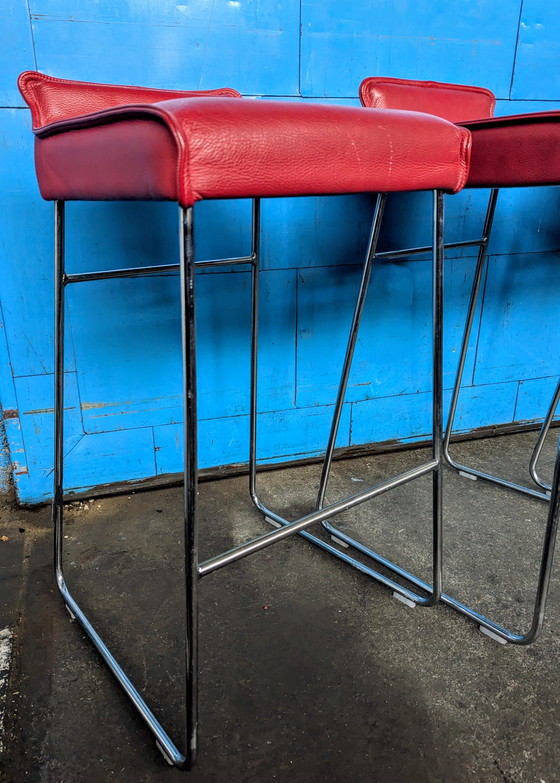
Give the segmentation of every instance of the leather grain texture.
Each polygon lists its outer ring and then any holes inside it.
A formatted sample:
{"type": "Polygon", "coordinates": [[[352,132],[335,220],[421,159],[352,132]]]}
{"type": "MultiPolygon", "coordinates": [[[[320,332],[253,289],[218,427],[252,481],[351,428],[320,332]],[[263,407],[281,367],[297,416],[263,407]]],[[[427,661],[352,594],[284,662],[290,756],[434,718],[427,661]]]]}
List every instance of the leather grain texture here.
{"type": "Polygon", "coordinates": [[[360,84],[360,97],[363,105],[368,107],[381,106],[396,109],[410,109],[432,113],[468,128],[472,134],[472,146],[470,170],[466,187],[506,187],[560,184],[560,111],[554,111],[494,118],[495,98],[490,91],[482,88],[433,82],[422,82],[376,77],[369,77],[360,84]]]}
{"type": "Polygon", "coordinates": [[[66,118],[54,122],[51,118],[66,109],[66,96],[58,109],[49,104],[48,114],[37,104],[38,115],[52,120],[36,130],[36,164],[41,193],[45,199],[172,199],[186,206],[202,199],[312,195],[440,189],[452,192],[462,189],[468,174],[470,150],[470,131],[433,115],[380,109],[369,111],[354,107],[275,101],[236,101],[221,97],[186,98],[116,106],[77,117],[73,109],[66,118]]]}
{"type": "Polygon", "coordinates": [[[494,113],[496,99],[491,91],[481,87],[426,81],[419,81],[380,77],[367,77],[360,85],[359,92],[362,105],[369,108],[386,108],[419,111],[437,115],[453,122],[457,122],[492,117],[494,113]]]}
{"type": "Polygon", "coordinates": [[[31,109],[33,128],[39,128],[58,121],[98,111],[115,106],[140,103],[151,103],[171,99],[206,96],[233,97],[241,98],[240,93],[230,87],[207,91],[183,91],[146,88],[134,86],[102,84],[60,79],[33,71],[28,71],[21,74],[18,79],[18,86],[23,97],[31,109]]]}

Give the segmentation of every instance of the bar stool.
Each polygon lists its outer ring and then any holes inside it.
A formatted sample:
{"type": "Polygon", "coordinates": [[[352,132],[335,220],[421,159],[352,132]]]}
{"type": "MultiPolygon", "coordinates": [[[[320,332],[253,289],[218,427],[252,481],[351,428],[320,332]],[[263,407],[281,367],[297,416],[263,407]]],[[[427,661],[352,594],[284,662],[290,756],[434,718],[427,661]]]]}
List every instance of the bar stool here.
{"type": "MultiPolygon", "coordinates": [[[[360,98],[363,106],[373,108],[408,109],[436,114],[454,122],[463,124],[468,121],[488,119],[494,116],[495,96],[491,91],[480,87],[425,81],[404,80],[384,77],[367,77],[360,85],[360,98]]],[[[544,492],[459,463],[450,455],[450,444],[471,333],[483,276],[499,191],[499,187],[493,187],[492,183],[501,179],[497,171],[497,178],[487,177],[484,187],[491,187],[482,235],[477,239],[445,244],[447,248],[478,246],[479,250],[460,352],[456,377],[452,394],[444,444],[444,453],[448,464],[462,474],[475,479],[480,478],[540,499],[549,500],[551,487],[538,474],[538,461],[560,399],[560,381],[557,386],[544,419],[529,462],[529,476],[544,492]]],[[[560,179],[554,179],[554,175],[542,183],[538,174],[528,175],[526,171],[518,185],[560,184],[560,179]]],[[[511,157],[516,155],[513,138],[500,153],[502,169],[512,165],[511,157]]],[[[397,257],[402,254],[411,254],[422,252],[423,248],[411,248],[396,254],[379,252],[378,257],[397,257]]],[[[529,153],[538,157],[545,153],[539,149],[536,137],[529,153]]],[[[538,122],[538,114],[524,116],[538,122]]],[[[469,183],[466,187],[475,187],[469,183]]]]}
{"type": "MultiPolygon", "coordinates": [[[[200,578],[416,477],[431,474],[433,478],[433,534],[436,553],[433,583],[425,603],[436,604],[441,593],[441,331],[443,191],[456,192],[462,188],[468,173],[471,133],[442,119],[418,113],[381,110],[368,113],[359,108],[266,101],[233,100],[229,97],[187,97],[148,90],[70,82],[27,72],[20,77],[20,89],[33,114],[37,178],[43,198],[55,201],[55,443],[53,520],[55,532],[55,575],[61,596],[135,706],[168,762],[183,769],[193,766],[197,751],[197,594],[200,578]],[[267,197],[426,190],[434,192],[433,236],[434,388],[433,457],[421,467],[293,521],[281,519],[283,527],[199,563],[197,508],[197,431],[195,297],[194,204],[205,199],[253,198],[253,248],[249,257],[204,263],[247,263],[252,271],[251,460],[256,463],[256,395],[260,198],[267,197]],[[185,451],[184,456],[184,545],[186,604],[186,716],[185,753],[178,749],[68,589],[63,570],[63,419],[64,293],[67,285],[113,277],[153,274],[180,268],[185,451]],[[74,274],[65,273],[65,202],[76,200],[135,200],[175,200],[180,210],[179,265],[74,274]]],[[[374,217],[367,255],[372,256],[382,211],[377,208],[374,217]]]]}
{"type": "MultiPolygon", "coordinates": [[[[460,124],[471,129],[473,146],[471,167],[465,188],[486,188],[491,190],[481,238],[466,241],[446,243],[445,248],[479,246],[478,256],[444,443],[445,461],[462,475],[483,479],[536,497],[549,499],[550,493],[546,494],[457,463],[449,454],[449,441],[456,410],[462,376],[500,187],[560,184],[560,159],[556,151],[560,142],[560,111],[514,117],[493,118],[495,98],[489,90],[472,86],[372,77],[364,80],[360,86],[360,98],[365,107],[373,109],[386,108],[429,112],[460,124]]],[[[442,593],[442,601],[477,623],[481,631],[501,643],[529,644],[537,638],[542,629],[556,537],[555,510],[549,508],[531,625],[526,633],[521,634],[510,631],[448,595],[442,593]]],[[[322,524],[337,544],[354,549],[421,590],[427,588],[425,582],[377,553],[325,520],[322,524]]],[[[335,440],[354,350],[355,339],[349,341],[328,444],[324,460],[318,502],[319,508],[323,504],[330,474],[335,440]]],[[[379,581],[386,581],[376,570],[338,550],[334,554],[379,581]]],[[[536,461],[560,394],[560,386],[542,429],[532,458],[536,461]]],[[[375,253],[376,258],[397,258],[427,251],[426,247],[375,253]]],[[[354,330],[358,330],[362,309],[356,308],[354,330]]],[[[557,465],[553,485],[557,493],[557,465]]]]}

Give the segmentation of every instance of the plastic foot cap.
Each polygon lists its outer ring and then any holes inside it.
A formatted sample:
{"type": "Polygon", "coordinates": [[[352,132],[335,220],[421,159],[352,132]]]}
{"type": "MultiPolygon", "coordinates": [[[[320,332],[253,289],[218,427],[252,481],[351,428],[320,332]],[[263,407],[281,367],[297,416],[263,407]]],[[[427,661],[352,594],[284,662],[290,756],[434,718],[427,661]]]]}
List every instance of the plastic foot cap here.
{"type": "Polygon", "coordinates": [[[76,616],[75,615],[71,610],[67,604],[65,604],[65,607],[69,614],[72,620],[76,620],[76,616]]]}
{"type": "Polygon", "coordinates": [[[458,472],[460,476],[467,478],[471,480],[476,481],[478,477],[475,475],[460,470],[458,472]]]}
{"type": "Polygon", "coordinates": [[[416,602],[410,599],[397,591],[393,591],[392,596],[399,601],[410,608],[416,607],[416,602]]]}
{"type": "Polygon", "coordinates": [[[277,528],[279,528],[283,526],[277,521],[267,516],[264,517],[265,521],[269,523],[271,525],[277,528]]]}
{"type": "Polygon", "coordinates": [[[349,544],[333,535],[329,536],[331,537],[332,541],[342,547],[347,548],[349,547],[349,544]]]}
{"type": "Polygon", "coordinates": [[[167,754],[164,749],[159,742],[156,741],[156,745],[159,750],[160,751],[164,758],[170,766],[174,766],[173,762],[167,754]]]}
{"type": "Polygon", "coordinates": [[[503,645],[507,644],[507,640],[502,637],[496,633],[482,625],[479,625],[480,632],[486,635],[493,640],[503,645]]]}

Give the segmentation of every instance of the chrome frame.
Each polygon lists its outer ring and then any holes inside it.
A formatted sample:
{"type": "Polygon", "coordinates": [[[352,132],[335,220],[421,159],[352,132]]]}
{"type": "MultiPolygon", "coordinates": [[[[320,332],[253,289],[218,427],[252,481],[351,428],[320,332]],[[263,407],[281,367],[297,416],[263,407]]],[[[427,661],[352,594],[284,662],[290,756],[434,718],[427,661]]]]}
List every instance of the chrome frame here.
{"type": "Polygon", "coordinates": [[[494,188],[491,192],[483,230],[483,236],[480,245],[463,335],[457,371],[451,401],[443,447],[445,462],[462,475],[475,479],[479,478],[539,499],[549,500],[551,487],[543,483],[536,472],[536,465],[553,418],[560,392],[560,384],[543,425],[532,455],[529,469],[531,477],[544,492],[459,463],[450,455],[450,443],[467,353],[487,257],[488,242],[492,228],[499,190],[494,188]]]}
{"type": "MultiPolygon", "coordinates": [[[[323,523],[336,539],[364,552],[391,572],[427,594],[422,596],[331,545],[322,539],[307,532],[300,534],[308,540],[371,577],[392,590],[394,595],[408,603],[430,606],[438,603],[442,595],[442,497],[441,476],[443,434],[442,427],[442,334],[443,262],[443,193],[433,191],[433,246],[422,250],[432,250],[433,282],[432,287],[433,347],[433,406],[432,459],[426,463],[381,483],[361,494],[365,501],[421,476],[433,473],[432,514],[432,585],[420,580],[390,561],[366,549],[356,541],[325,522],[334,514],[325,514],[325,510],[346,503],[349,499],[324,507],[324,499],[348,378],[371,273],[373,261],[380,256],[376,251],[387,194],[378,195],[360,284],[350,330],[327,449],[324,460],[317,511],[313,515],[319,520],[323,514],[323,523]]],[[[252,450],[250,464],[250,490],[253,501],[269,523],[284,529],[289,522],[265,505],[258,496],[256,484],[256,455],[252,450]]],[[[256,432],[256,390],[255,386],[251,404],[252,432],[256,432]]],[[[253,377],[257,378],[255,363],[253,377]]]]}
{"type": "MultiPolygon", "coordinates": [[[[156,741],[157,746],[169,764],[182,769],[190,769],[196,763],[198,723],[198,585],[201,578],[225,566],[297,533],[316,539],[305,532],[310,526],[333,517],[416,477],[434,472],[434,550],[437,556],[434,571],[434,587],[424,588],[429,595],[420,601],[427,605],[439,601],[441,589],[441,416],[434,428],[434,458],[426,464],[292,521],[275,514],[274,518],[281,527],[200,563],[198,551],[197,492],[198,473],[197,458],[195,291],[195,277],[197,267],[250,264],[252,277],[251,333],[250,454],[249,489],[256,506],[268,513],[256,496],[257,426],[258,285],[260,238],[260,199],[253,199],[252,253],[245,257],[194,262],[194,216],[192,207],[180,209],[180,263],[176,264],[68,274],[65,268],[65,201],[55,201],[55,280],[54,469],[54,491],[52,513],[54,532],[54,567],[57,586],[72,617],[77,620],[127,695],[156,741]],[[181,752],[152,711],[69,590],[64,574],[63,548],[64,534],[64,395],[65,289],[70,284],[107,279],[178,272],[180,277],[184,415],[184,550],[186,623],[185,632],[185,753],[181,752]]],[[[384,200],[383,196],[378,199],[368,254],[369,265],[377,239],[384,200]]],[[[443,247],[441,236],[443,219],[441,210],[434,224],[438,233],[437,249],[434,253],[438,268],[442,269],[443,247]]],[[[435,397],[441,388],[441,372],[433,364],[436,374],[435,397]]],[[[438,272],[437,284],[439,288],[437,312],[441,313],[441,277],[438,272]]],[[[441,328],[439,332],[438,367],[441,359],[441,328]]],[[[436,199],[441,209],[442,197],[440,193],[436,199]]],[[[407,590],[395,584],[395,588],[406,594],[407,590]]],[[[334,554],[336,549],[326,545],[334,554]]]]}
{"type": "Polygon", "coordinates": [[[552,488],[550,484],[548,484],[539,476],[537,468],[539,459],[541,455],[545,439],[552,425],[553,419],[560,400],[560,380],[559,380],[543,423],[530,460],[529,469],[531,477],[536,484],[544,489],[548,497],[552,488]]]}
{"type": "MultiPolygon", "coordinates": [[[[531,625],[526,633],[514,633],[445,593],[441,593],[441,601],[478,624],[480,631],[500,642],[526,645],[535,641],[542,629],[550,580],[558,522],[558,504],[560,461],[560,457],[556,459],[551,505],[548,511],[531,625]]],[[[448,450],[464,366],[487,254],[487,250],[499,191],[493,188],[490,195],[481,239],[445,244],[444,248],[479,246],[477,262],[447,426],[438,458],[463,475],[472,475],[541,498],[550,499],[551,491],[545,494],[456,463],[450,456],[448,450]]],[[[352,324],[327,447],[324,459],[317,504],[320,509],[323,505],[332,463],[335,443],[366,292],[369,270],[366,278],[364,273],[352,324]]],[[[334,541],[345,547],[350,547],[420,590],[430,591],[430,585],[407,570],[403,569],[326,521],[322,524],[334,541]]],[[[419,601],[417,595],[394,582],[350,555],[339,550],[318,538],[306,534],[307,538],[357,569],[393,589],[395,597],[401,597],[410,605],[427,602],[419,601]]],[[[535,449],[532,462],[536,465],[542,446],[560,397],[559,383],[535,449]]],[[[429,246],[376,253],[374,243],[368,265],[376,258],[394,258],[429,251],[429,246]]],[[[438,405],[434,394],[434,439],[436,416],[441,416],[441,397],[438,405]]],[[[279,521],[269,511],[262,508],[271,523],[279,521]]],[[[434,361],[434,376],[442,386],[442,374],[437,375],[434,361]]],[[[438,329],[435,310],[434,312],[434,332],[438,329]]],[[[434,354],[438,350],[434,334],[434,354]]],[[[434,265],[434,280],[438,273],[434,265]]],[[[434,293],[434,304],[438,294],[434,293]]]]}
{"type": "Polygon", "coordinates": [[[388,254],[377,254],[376,249],[385,201],[384,193],[377,199],[363,272],[349,338],[321,482],[318,509],[291,522],[272,511],[259,500],[256,486],[257,462],[258,292],[260,233],[260,199],[253,199],[252,250],[250,256],[194,262],[194,216],[192,207],[180,209],[180,263],[176,264],[71,274],[65,271],[65,201],[55,201],[54,254],[55,258],[54,491],[52,513],[54,532],[54,567],[57,586],[70,613],[79,623],[127,695],[156,741],[157,746],[169,764],[182,769],[190,769],[196,763],[198,727],[198,586],[201,578],[289,536],[297,533],[390,588],[406,602],[428,606],[443,601],[477,622],[493,637],[525,645],[535,639],[542,627],[560,511],[560,451],[557,457],[532,626],[528,634],[521,636],[512,634],[442,593],[442,467],[444,454],[442,424],[442,294],[443,272],[443,194],[434,190],[432,266],[433,270],[432,304],[433,318],[433,412],[432,459],[420,466],[334,503],[323,505],[340,415],[373,261],[388,254]],[[184,549],[186,622],[185,631],[185,753],[181,752],[163,727],[69,590],[64,575],[63,549],[64,511],[64,383],[65,289],[70,283],[178,272],[180,276],[184,416],[184,549]],[[195,280],[197,267],[250,264],[252,278],[251,333],[250,448],[249,490],[253,503],[279,528],[200,563],[198,550],[197,491],[198,476],[197,455],[195,280]],[[432,473],[433,581],[431,585],[370,550],[326,522],[336,515],[416,478],[432,473]],[[332,534],[426,594],[421,596],[308,532],[307,528],[321,521],[332,534]]]}
{"type": "MultiPolygon", "coordinates": [[[[192,207],[180,209],[180,262],[175,264],[71,274],[65,272],[65,201],[55,201],[55,337],[54,412],[55,426],[54,487],[52,514],[54,529],[54,564],[57,586],[72,617],[77,620],[127,695],[154,737],[157,746],[169,764],[182,769],[190,769],[196,763],[198,715],[198,585],[201,577],[226,563],[215,563],[221,556],[200,564],[198,554],[197,497],[198,472],[197,465],[196,334],[195,329],[195,272],[198,267],[250,264],[255,280],[258,264],[256,232],[253,227],[253,248],[250,256],[197,262],[194,258],[194,224],[192,207]],[[185,743],[186,753],[182,753],[167,733],[71,593],[66,583],[63,566],[64,495],[63,490],[64,446],[64,394],[65,288],[70,284],[115,278],[132,277],[180,272],[184,420],[184,551],[186,624],[185,631],[185,743]]],[[[228,554],[230,563],[272,542],[253,542],[253,548],[239,547],[228,554]]],[[[259,226],[259,200],[253,200],[253,226],[259,226]]]]}

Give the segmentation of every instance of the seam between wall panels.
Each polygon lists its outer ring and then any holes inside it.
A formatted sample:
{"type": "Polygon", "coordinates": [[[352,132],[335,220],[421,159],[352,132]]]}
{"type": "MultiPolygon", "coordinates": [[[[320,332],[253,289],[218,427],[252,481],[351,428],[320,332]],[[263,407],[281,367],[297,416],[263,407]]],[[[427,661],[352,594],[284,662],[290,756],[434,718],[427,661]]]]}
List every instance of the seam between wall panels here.
{"type": "Polygon", "coordinates": [[[517,386],[515,400],[514,404],[513,411],[512,423],[515,423],[517,419],[518,402],[519,402],[520,389],[522,381],[518,379],[517,383],[517,386]]]}
{"type": "Polygon", "coordinates": [[[298,389],[298,358],[299,336],[299,297],[300,275],[300,267],[295,270],[295,315],[294,348],[294,383],[293,404],[294,408],[297,408],[298,389]]]}
{"type": "Polygon", "coordinates": [[[303,23],[303,0],[300,0],[299,5],[299,17],[298,40],[298,90],[297,95],[302,98],[302,47],[303,31],[302,27],[303,23]]]}
{"type": "Polygon", "coordinates": [[[518,21],[517,33],[514,54],[512,66],[512,71],[508,96],[510,101],[515,77],[515,72],[517,60],[517,56],[519,48],[520,40],[521,25],[523,12],[524,0],[521,0],[518,21]]]}
{"type": "Polygon", "coordinates": [[[157,457],[156,446],[155,431],[155,427],[153,426],[151,427],[152,437],[153,452],[154,464],[154,476],[157,477],[158,475],[158,468],[157,457]]]}
{"type": "MultiPolygon", "coordinates": [[[[6,334],[6,323],[3,311],[3,305],[0,301],[0,317],[2,336],[0,339],[1,342],[0,353],[4,353],[8,361],[2,362],[1,372],[6,372],[6,386],[10,388],[12,398],[8,405],[8,408],[17,408],[17,398],[14,381],[13,368],[10,352],[10,348],[8,342],[6,334]]],[[[5,398],[0,398],[0,406],[3,410],[6,409],[7,402],[5,398]]]]}
{"type": "Polygon", "coordinates": [[[7,389],[10,396],[10,400],[0,399],[0,410],[2,414],[2,425],[8,447],[8,451],[11,473],[11,480],[16,486],[14,465],[19,461],[15,458],[17,453],[16,447],[21,447],[21,451],[23,458],[23,465],[27,471],[27,453],[19,416],[19,409],[16,389],[14,381],[13,368],[9,346],[6,334],[6,323],[3,311],[3,305],[0,301],[0,318],[2,325],[2,330],[3,334],[0,338],[0,353],[4,353],[7,361],[2,362],[3,367],[0,371],[4,371],[6,374],[2,386],[7,389]],[[3,415],[6,409],[13,410],[17,415],[18,429],[19,436],[16,443],[11,437],[10,439],[3,415]]]}
{"type": "Polygon", "coordinates": [[[26,6],[28,15],[29,25],[30,38],[32,50],[34,65],[36,70],[38,70],[36,51],[33,26],[31,18],[31,14],[29,4],[29,0],[26,0],[26,6]]]}

